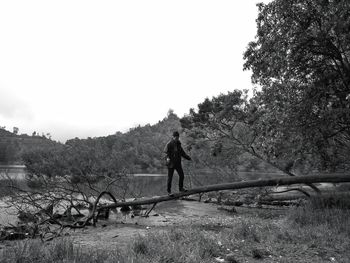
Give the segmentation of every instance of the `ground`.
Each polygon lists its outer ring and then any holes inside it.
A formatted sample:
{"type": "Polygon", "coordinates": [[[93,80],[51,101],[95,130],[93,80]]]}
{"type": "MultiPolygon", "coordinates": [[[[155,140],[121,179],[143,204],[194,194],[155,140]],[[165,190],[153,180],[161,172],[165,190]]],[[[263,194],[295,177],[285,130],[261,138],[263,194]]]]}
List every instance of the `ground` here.
{"type": "Polygon", "coordinates": [[[91,226],[83,229],[78,229],[73,232],[69,231],[69,235],[73,237],[76,242],[86,247],[94,247],[105,248],[112,247],[116,245],[119,247],[124,246],[130,242],[139,235],[144,235],[148,232],[153,231],[158,231],[173,226],[179,226],[199,224],[210,222],[222,222],[223,218],[235,216],[226,212],[218,210],[218,206],[214,204],[192,201],[175,200],[158,204],[154,210],[150,213],[149,217],[136,216],[132,217],[133,213],[112,213],[109,220],[100,220],[95,228],[91,226]]]}
{"type": "MultiPolygon", "coordinates": [[[[310,209],[306,206],[297,207],[285,206],[259,206],[247,197],[251,196],[247,192],[245,201],[252,201],[251,204],[238,207],[216,205],[218,204],[184,200],[176,200],[160,203],[151,212],[148,217],[141,216],[148,210],[142,210],[141,215],[135,211],[125,213],[112,211],[108,220],[100,219],[95,227],[89,226],[82,229],[70,230],[65,230],[62,234],[72,241],[76,247],[88,252],[99,250],[108,253],[119,250],[130,255],[135,261],[125,260],[120,262],[175,262],[179,263],[188,262],[224,262],[225,257],[230,256],[237,260],[232,262],[329,262],[350,262],[350,209],[310,209]],[[179,254],[190,254],[185,260],[179,259],[179,254]],[[190,258],[196,256],[196,261],[190,258]],[[174,253],[174,249],[181,253],[174,253]]],[[[4,251],[6,247],[13,247],[13,242],[8,241],[0,243],[0,251],[4,251]]]]}
{"type": "Polygon", "coordinates": [[[90,227],[70,232],[70,236],[79,244],[88,249],[100,249],[127,248],[132,242],[150,234],[158,234],[162,231],[166,231],[170,229],[198,229],[215,238],[220,249],[220,255],[214,258],[215,262],[223,262],[225,255],[233,254],[237,262],[349,262],[350,254],[344,254],[344,249],[342,248],[328,247],[327,243],[305,240],[303,234],[299,235],[290,230],[285,217],[288,207],[277,208],[273,207],[266,208],[242,207],[237,207],[235,212],[229,212],[221,209],[215,204],[192,201],[176,200],[159,204],[147,218],[136,216],[132,218],[130,214],[114,213],[108,221],[104,220],[99,221],[96,227],[90,227]]]}

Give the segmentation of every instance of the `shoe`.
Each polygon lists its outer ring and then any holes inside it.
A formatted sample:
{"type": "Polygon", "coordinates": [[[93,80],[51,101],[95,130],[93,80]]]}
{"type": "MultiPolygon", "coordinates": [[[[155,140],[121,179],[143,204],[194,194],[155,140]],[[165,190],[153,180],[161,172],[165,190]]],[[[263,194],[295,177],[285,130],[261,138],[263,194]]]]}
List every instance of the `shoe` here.
{"type": "Polygon", "coordinates": [[[175,195],[170,192],[168,192],[168,196],[172,196],[171,197],[175,195]]]}

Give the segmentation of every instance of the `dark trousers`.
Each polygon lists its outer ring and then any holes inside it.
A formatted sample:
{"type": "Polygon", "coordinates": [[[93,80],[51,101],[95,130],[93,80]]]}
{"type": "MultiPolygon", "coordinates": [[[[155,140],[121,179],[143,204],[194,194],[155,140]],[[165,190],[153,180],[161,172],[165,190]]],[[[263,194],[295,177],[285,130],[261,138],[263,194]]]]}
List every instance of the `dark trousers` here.
{"type": "Polygon", "coordinates": [[[183,189],[184,177],[184,173],[181,165],[177,165],[172,168],[169,168],[168,166],[168,174],[167,187],[167,191],[170,192],[171,192],[171,188],[173,175],[175,170],[176,170],[179,176],[179,190],[181,190],[183,189]]]}

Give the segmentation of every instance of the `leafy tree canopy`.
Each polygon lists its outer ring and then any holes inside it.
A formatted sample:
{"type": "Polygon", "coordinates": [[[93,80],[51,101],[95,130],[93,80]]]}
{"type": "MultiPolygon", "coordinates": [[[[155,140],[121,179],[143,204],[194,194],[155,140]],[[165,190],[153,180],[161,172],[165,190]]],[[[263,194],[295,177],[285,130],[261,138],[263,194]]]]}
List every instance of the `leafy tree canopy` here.
{"type": "Polygon", "coordinates": [[[264,112],[263,122],[273,129],[273,136],[278,139],[292,136],[299,150],[304,153],[313,153],[314,156],[319,155],[323,168],[333,168],[338,167],[348,159],[350,142],[350,13],[350,2],[345,0],[298,0],[294,1],[286,0],[276,0],[266,5],[259,4],[259,15],[257,21],[258,29],[256,39],[249,44],[244,56],[245,60],[244,68],[252,70],[252,82],[261,86],[261,91],[256,94],[255,101],[258,110],[264,112]]]}
{"type": "Polygon", "coordinates": [[[256,39],[249,44],[244,56],[245,60],[244,69],[252,71],[252,82],[260,86],[249,101],[244,92],[238,90],[209,99],[198,105],[198,111],[191,109],[189,114],[181,120],[182,126],[190,131],[193,136],[211,141],[215,150],[221,152],[226,148],[238,150],[252,155],[291,175],[291,170],[297,163],[310,169],[339,169],[349,163],[350,149],[350,66],[349,61],[350,57],[350,1],[289,0],[275,0],[268,4],[258,4],[259,14],[257,21],[258,29],[256,39]]]}

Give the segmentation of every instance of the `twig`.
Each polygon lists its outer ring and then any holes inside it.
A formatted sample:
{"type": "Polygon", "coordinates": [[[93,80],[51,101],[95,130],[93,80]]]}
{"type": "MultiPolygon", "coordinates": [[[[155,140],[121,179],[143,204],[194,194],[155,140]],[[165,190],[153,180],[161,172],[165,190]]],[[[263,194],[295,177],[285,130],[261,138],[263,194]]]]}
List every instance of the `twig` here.
{"type": "Polygon", "coordinates": [[[144,217],[148,217],[150,213],[155,207],[157,204],[158,203],[154,203],[150,210],[146,212],[146,215],[145,213],[144,217]]]}

